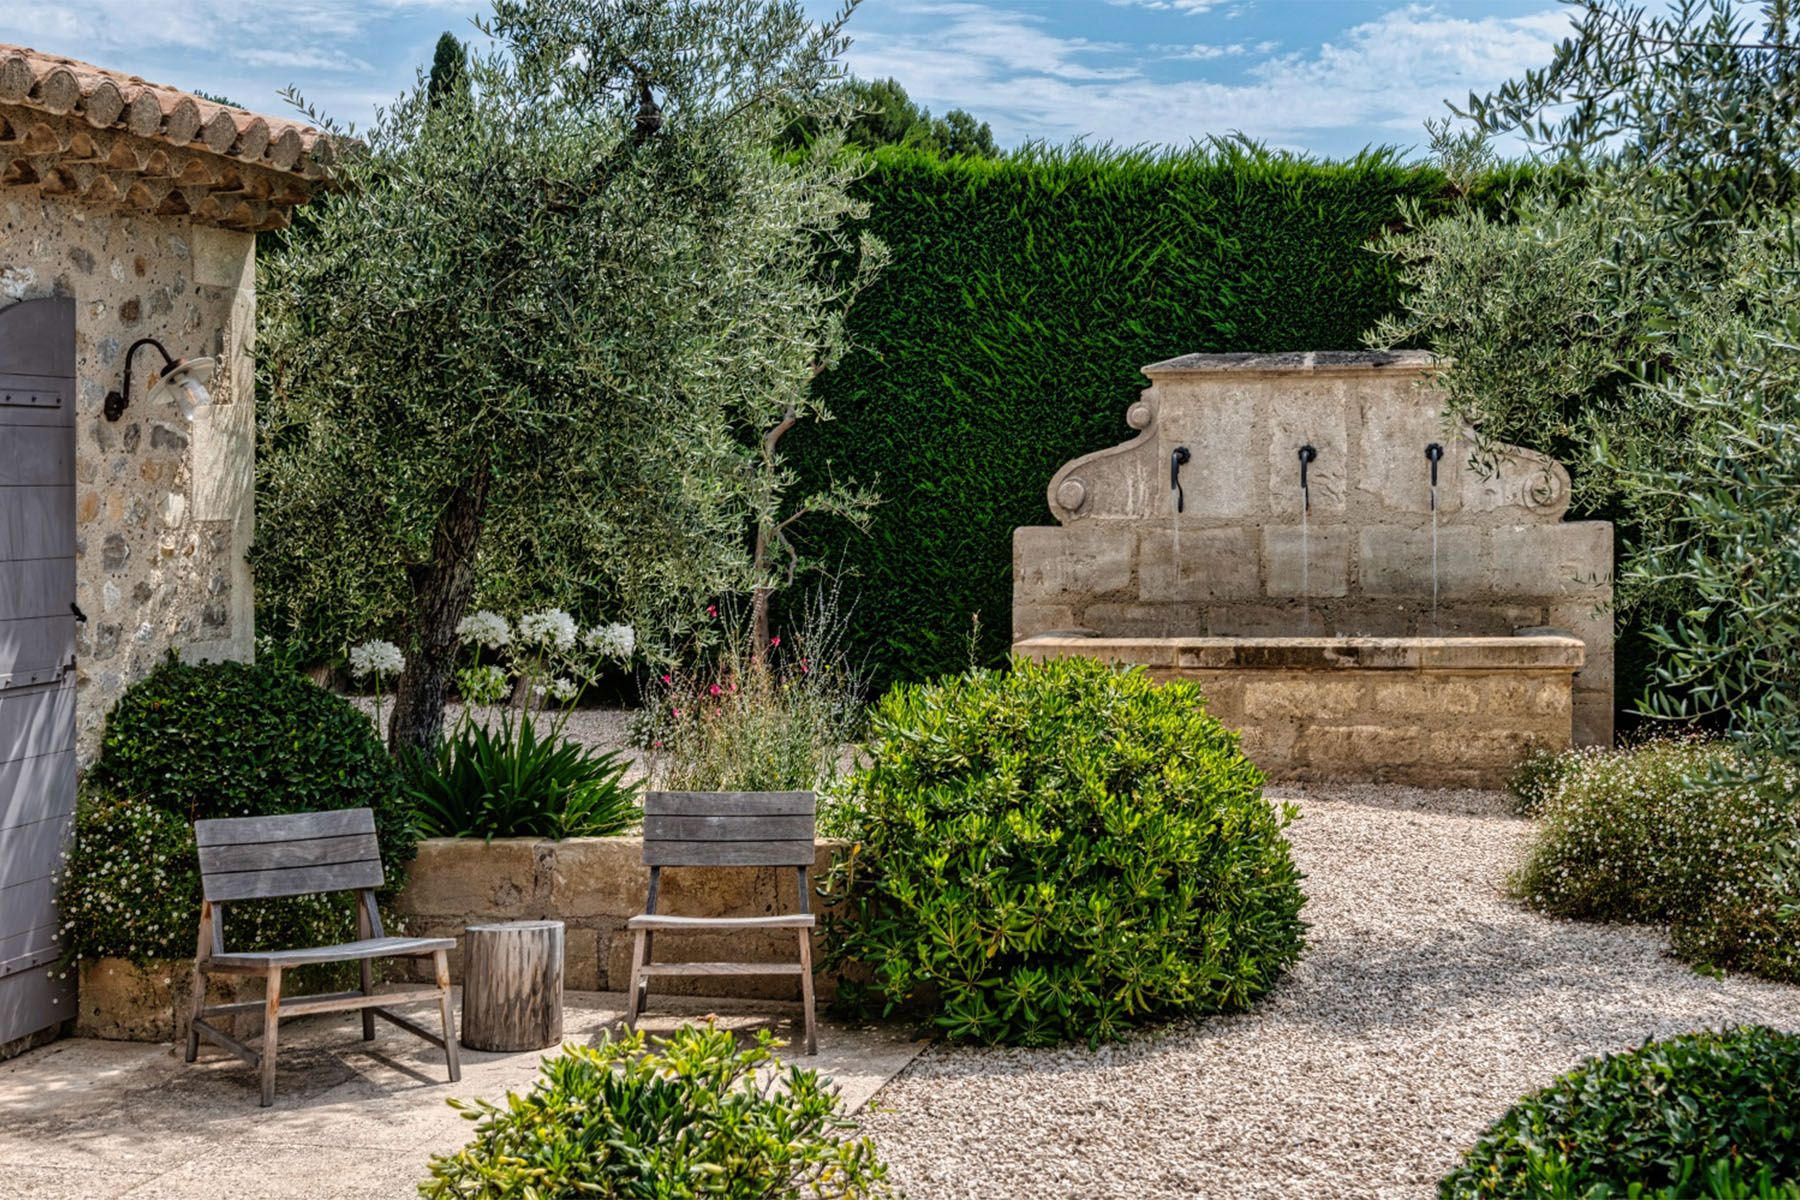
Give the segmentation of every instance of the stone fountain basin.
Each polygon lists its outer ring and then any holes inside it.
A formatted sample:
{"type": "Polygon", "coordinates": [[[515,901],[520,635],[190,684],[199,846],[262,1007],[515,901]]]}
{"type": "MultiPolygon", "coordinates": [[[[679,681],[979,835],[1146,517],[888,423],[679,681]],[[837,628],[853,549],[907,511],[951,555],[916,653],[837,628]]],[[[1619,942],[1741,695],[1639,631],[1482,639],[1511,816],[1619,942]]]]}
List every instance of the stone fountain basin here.
{"type": "Polygon", "coordinates": [[[1516,636],[1399,637],[1135,637],[1049,632],[1015,641],[1014,654],[1031,661],[1084,656],[1117,665],[1141,665],[1157,680],[1185,679],[1200,685],[1212,715],[1241,733],[1244,750],[1272,780],[1390,782],[1439,787],[1497,787],[1532,748],[1566,749],[1572,742],[1573,678],[1586,661],[1583,641],[1561,632],[1534,631],[1516,636]]]}

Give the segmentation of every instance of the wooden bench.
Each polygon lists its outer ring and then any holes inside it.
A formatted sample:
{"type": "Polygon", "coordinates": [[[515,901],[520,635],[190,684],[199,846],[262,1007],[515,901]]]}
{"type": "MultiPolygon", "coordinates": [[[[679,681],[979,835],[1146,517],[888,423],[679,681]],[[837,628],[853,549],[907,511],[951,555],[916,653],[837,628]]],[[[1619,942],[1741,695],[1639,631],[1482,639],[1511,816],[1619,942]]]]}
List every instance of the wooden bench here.
{"type": "Polygon", "coordinates": [[[361,1009],[364,1040],[374,1039],[377,1015],[445,1051],[450,1082],[461,1079],[447,961],[455,939],[385,936],[374,893],[384,882],[372,812],[367,808],[279,816],[202,820],[194,823],[203,888],[192,1010],[185,1059],[194,1063],[202,1036],[238,1056],[260,1071],[262,1106],[273,1104],[280,1017],[361,1009]],[[273,951],[228,951],[225,946],[224,909],[226,903],[356,890],[358,940],[324,947],[273,951]],[[308,964],[353,961],[361,963],[360,991],[282,998],[283,971],[308,964]],[[373,959],[429,956],[435,961],[436,990],[377,997],[373,991],[373,959]],[[206,1006],[207,979],[212,974],[260,975],[267,980],[264,1001],[206,1006]],[[210,1019],[260,1010],[264,1013],[261,1046],[255,1050],[211,1024],[210,1019]],[[442,1023],[441,1037],[384,1005],[437,999],[442,1023]]]}
{"type": "Polygon", "coordinates": [[[816,1054],[816,1032],[812,961],[812,933],[816,918],[809,911],[808,873],[815,859],[815,798],[812,792],[752,793],[713,793],[647,792],[644,804],[644,861],[651,871],[645,913],[627,920],[634,937],[626,1023],[632,1029],[647,1003],[650,977],[662,975],[798,975],[804,1009],[805,1053],[816,1054]],[[794,866],[798,891],[798,912],[754,917],[699,917],[659,914],[656,910],[663,867],[749,868],[794,866]],[[657,932],[733,932],[770,928],[794,928],[798,939],[798,962],[653,962],[654,939],[657,932]]]}

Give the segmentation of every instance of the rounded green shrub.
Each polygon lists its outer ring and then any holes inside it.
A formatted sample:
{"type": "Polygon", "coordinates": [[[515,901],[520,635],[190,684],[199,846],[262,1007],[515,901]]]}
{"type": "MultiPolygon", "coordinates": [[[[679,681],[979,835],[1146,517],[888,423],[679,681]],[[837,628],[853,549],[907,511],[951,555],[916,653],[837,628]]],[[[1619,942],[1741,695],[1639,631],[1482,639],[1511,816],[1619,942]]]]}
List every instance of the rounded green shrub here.
{"type": "Polygon", "coordinates": [[[1780,868],[1800,847],[1800,771],[1790,764],[1753,758],[1724,743],[1675,740],[1649,743],[1627,751],[1569,756],[1542,813],[1544,823],[1513,884],[1514,893],[1530,906],[1558,916],[1582,919],[1667,924],[1677,952],[1687,959],[1718,968],[1745,970],[1779,980],[1800,981],[1800,881],[1780,868]]]}
{"type": "Polygon", "coordinates": [[[1186,682],[1157,685],[1140,670],[1119,672],[1092,660],[1070,659],[896,688],[878,703],[867,760],[834,807],[834,828],[853,842],[826,882],[826,893],[843,907],[827,924],[829,962],[853,965],[838,995],[851,1007],[918,1010],[953,1039],[1026,1045],[1116,1038],[1133,1024],[1160,1017],[1243,1009],[1272,986],[1303,950],[1303,897],[1284,829],[1296,813],[1262,798],[1263,775],[1240,751],[1237,736],[1207,714],[1201,692],[1186,682]]]}
{"type": "Polygon", "coordinates": [[[1614,1196],[1723,1197],[1788,1197],[1800,1182],[1800,1038],[1760,1026],[1689,1034],[1591,1060],[1515,1105],[1468,1151],[1460,1165],[1439,1183],[1440,1200],[1482,1197],[1581,1198],[1614,1196]]]}
{"type": "Polygon", "coordinates": [[[423,1197],[462,1200],[532,1197],[545,1200],[719,1197],[729,1200],[871,1200],[895,1195],[868,1139],[852,1137],[837,1095],[814,1071],[791,1067],[776,1087],[760,1085],[756,1073],[773,1068],[773,1036],[762,1030],[755,1045],[739,1050],[733,1033],[708,1025],[683,1027],[646,1053],[641,1032],[591,1048],[572,1044],[543,1062],[538,1082],[526,1095],[510,1094],[504,1104],[451,1102],[477,1123],[474,1140],[457,1153],[433,1157],[430,1178],[419,1188],[423,1197]]]}
{"type": "MultiPolygon", "coordinates": [[[[373,809],[389,888],[398,888],[417,846],[398,771],[367,718],[346,701],[284,667],[235,663],[182,664],[171,656],[125,692],[108,717],[99,756],[85,776],[62,894],[69,949],[78,957],[120,956],[139,961],[191,957],[201,892],[191,822],[207,818],[253,816],[361,807],[373,809]]],[[[232,944],[267,948],[326,944],[354,936],[354,912],[348,897],[328,896],[234,904],[227,927],[232,944]]]]}

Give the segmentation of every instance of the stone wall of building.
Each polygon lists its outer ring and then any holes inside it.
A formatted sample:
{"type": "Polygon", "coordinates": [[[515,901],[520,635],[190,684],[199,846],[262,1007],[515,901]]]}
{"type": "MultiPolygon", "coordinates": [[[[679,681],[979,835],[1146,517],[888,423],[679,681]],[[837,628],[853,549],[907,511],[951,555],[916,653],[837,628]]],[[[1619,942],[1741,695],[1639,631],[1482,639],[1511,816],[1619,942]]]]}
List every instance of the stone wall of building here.
{"type": "Polygon", "coordinates": [[[1560,463],[1509,447],[1488,470],[1471,466],[1471,439],[1446,427],[1430,355],[1410,354],[1193,355],[1144,368],[1152,383],[1126,415],[1135,439],[1069,463],[1051,479],[1047,500],[1058,525],[1016,529],[1014,547],[1014,641],[1064,629],[1120,637],[1438,637],[1507,635],[1535,627],[1565,630],[1585,643],[1585,663],[1574,680],[1574,740],[1587,745],[1611,742],[1613,708],[1612,527],[1603,521],[1566,522],[1570,479],[1560,463]],[[1309,445],[1317,452],[1307,471],[1311,502],[1303,523],[1299,449],[1309,445]],[[1181,469],[1182,512],[1170,483],[1171,454],[1181,446],[1192,456],[1181,469]],[[1435,553],[1428,444],[1444,449],[1438,468],[1435,553]]]}
{"type": "Polygon", "coordinates": [[[0,191],[0,305],[57,294],[77,299],[77,601],[89,620],[77,630],[78,746],[82,763],[92,760],[106,713],[128,684],[145,673],[171,649],[190,659],[248,659],[253,653],[253,598],[245,557],[253,527],[253,428],[254,236],[171,217],[104,211],[25,188],[0,191]],[[148,347],[136,358],[130,409],[114,424],[101,415],[104,396],[122,386],[125,352],[136,338],[155,337],[176,357],[217,356],[220,365],[210,387],[215,401],[189,424],[172,402],[149,403],[146,380],[161,358],[148,347]]]}

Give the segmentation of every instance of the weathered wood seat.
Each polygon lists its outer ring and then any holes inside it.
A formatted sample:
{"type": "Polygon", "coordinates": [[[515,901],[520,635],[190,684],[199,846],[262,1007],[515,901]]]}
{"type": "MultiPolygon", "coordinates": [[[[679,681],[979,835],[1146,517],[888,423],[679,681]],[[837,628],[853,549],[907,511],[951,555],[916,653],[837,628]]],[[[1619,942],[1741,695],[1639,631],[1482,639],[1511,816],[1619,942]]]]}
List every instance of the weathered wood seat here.
{"type": "Polygon", "coordinates": [[[461,1079],[446,957],[455,939],[385,936],[374,893],[384,882],[372,812],[367,808],[280,816],[202,820],[195,823],[203,891],[192,1007],[185,1058],[194,1063],[202,1037],[238,1055],[260,1071],[262,1106],[273,1104],[280,1017],[361,1009],[364,1040],[373,1039],[377,1015],[445,1051],[450,1082],[461,1079]],[[340,891],[357,891],[358,940],[331,946],[273,951],[228,951],[225,946],[224,911],[226,903],[340,891]],[[353,961],[361,963],[360,991],[282,998],[283,971],[308,964],[353,961]],[[434,958],[436,990],[380,996],[373,994],[373,959],[428,956],[434,958]],[[205,1003],[208,977],[213,974],[263,975],[267,981],[264,1001],[209,1006],[205,1003]],[[212,1024],[210,1019],[257,1011],[264,1013],[260,1048],[249,1047],[212,1024]],[[434,999],[440,1004],[441,1037],[385,1006],[434,999]]]}
{"type": "Polygon", "coordinates": [[[632,1029],[646,1005],[651,976],[700,975],[798,975],[804,1009],[805,1053],[816,1054],[816,1028],[812,965],[812,931],[817,918],[809,911],[808,873],[815,859],[814,829],[816,801],[812,792],[756,793],[704,793],[652,792],[645,796],[644,860],[651,872],[645,913],[627,920],[634,939],[626,1022],[632,1029]],[[798,892],[798,912],[754,917],[696,917],[656,913],[662,868],[794,866],[798,892]],[[656,932],[733,932],[759,928],[795,928],[798,940],[798,960],[793,962],[656,962],[652,960],[656,932]]]}

